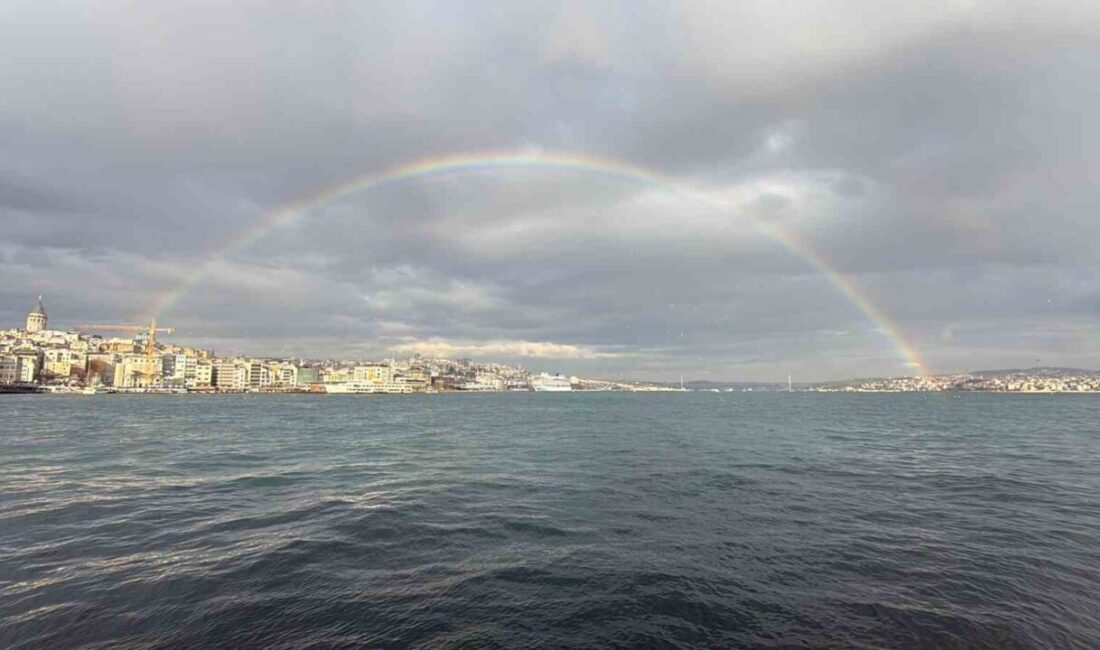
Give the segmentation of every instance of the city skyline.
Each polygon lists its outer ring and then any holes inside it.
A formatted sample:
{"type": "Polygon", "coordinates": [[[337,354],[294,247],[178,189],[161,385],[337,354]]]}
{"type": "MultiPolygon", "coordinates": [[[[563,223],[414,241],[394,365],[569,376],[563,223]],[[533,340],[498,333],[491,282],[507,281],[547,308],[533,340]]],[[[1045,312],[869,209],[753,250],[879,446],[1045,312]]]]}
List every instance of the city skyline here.
{"type": "MultiPolygon", "coordinates": [[[[147,325],[123,324],[83,324],[74,328],[59,328],[50,323],[43,296],[39,295],[22,328],[0,328],[0,392],[97,392],[101,390],[132,392],[296,392],[345,394],[540,391],[685,391],[685,378],[681,375],[677,386],[649,379],[578,376],[567,369],[525,368],[486,358],[455,358],[450,348],[425,355],[415,350],[406,358],[294,358],[223,353],[157,338],[158,333],[175,334],[174,328],[159,327],[154,319],[147,325]],[[121,332],[133,333],[133,337],[119,336],[121,332]]],[[[870,378],[852,378],[823,382],[799,382],[799,391],[832,392],[938,392],[943,391],[1045,393],[1100,393],[1100,369],[1038,367],[870,378]]],[[[690,378],[691,389],[714,392],[744,390],[784,390],[782,382],[715,381],[690,378]]],[[[788,375],[785,390],[793,390],[793,377],[788,375]]]]}
{"type": "Polygon", "coordinates": [[[1084,118],[1097,104],[1089,79],[1100,10],[1079,2],[915,4],[902,11],[876,11],[877,2],[748,9],[709,3],[610,5],[516,3],[510,11],[414,2],[383,10],[336,4],[305,12],[287,3],[212,13],[181,3],[87,13],[15,6],[0,23],[0,40],[10,55],[0,60],[0,136],[6,144],[0,175],[0,324],[19,326],[38,293],[66,309],[50,316],[59,325],[160,321],[193,346],[249,356],[382,358],[419,352],[556,368],[591,376],[674,381],[682,375],[705,380],[810,381],[1030,366],[1100,367],[1100,305],[1095,254],[1100,225],[1092,216],[1098,133],[1084,118]]]}
{"type": "Polygon", "coordinates": [[[405,359],[284,359],[223,354],[158,338],[158,333],[175,334],[174,328],[159,327],[154,319],[147,325],[121,324],[83,324],[74,328],[61,328],[51,323],[41,294],[20,328],[0,328],[0,393],[44,392],[58,394],[143,393],[264,393],[281,392],[346,395],[524,391],[545,392],[629,390],[634,391],[676,390],[657,385],[622,383],[541,372],[494,362],[479,363],[470,359],[426,358],[417,352],[405,359]],[[117,336],[124,332],[134,336],[117,336]]]}

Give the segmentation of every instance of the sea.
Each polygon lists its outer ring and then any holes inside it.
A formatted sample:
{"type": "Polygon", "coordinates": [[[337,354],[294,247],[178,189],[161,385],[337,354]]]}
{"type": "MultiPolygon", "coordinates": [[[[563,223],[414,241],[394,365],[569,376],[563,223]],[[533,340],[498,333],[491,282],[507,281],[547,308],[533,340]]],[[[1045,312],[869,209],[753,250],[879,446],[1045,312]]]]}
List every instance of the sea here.
{"type": "Polygon", "coordinates": [[[200,395],[0,396],[0,648],[787,648],[1093,648],[1100,647],[1100,395],[697,393],[517,393],[390,396],[200,395]]]}

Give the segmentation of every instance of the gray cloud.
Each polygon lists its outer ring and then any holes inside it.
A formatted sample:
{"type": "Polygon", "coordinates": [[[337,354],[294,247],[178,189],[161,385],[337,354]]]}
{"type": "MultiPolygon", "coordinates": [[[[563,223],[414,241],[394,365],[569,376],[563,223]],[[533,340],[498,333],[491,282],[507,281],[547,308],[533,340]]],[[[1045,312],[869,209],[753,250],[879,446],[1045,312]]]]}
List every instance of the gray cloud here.
{"type": "Polygon", "coordinates": [[[906,367],[885,334],[810,263],[762,233],[753,220],[781,229],[813,249],[882,310],[937,371],[1046,362],[1100,367],[1096,176],[1100,131],[1090,117],[1100,106],[1092,71],[1100,51],[1100,10],[1081,2],[798,3],[646,2],[626,3],[310,3],[18,5],[2,9],[0,41],[0,321],[16,324],[41,291],[56,323],[136,319],[226,245],[252,230],[275,209],[358,176],[432,156],[492,150],[572,152],[621,160],[691,184],[729,208],[722,210],[663,188],[570,170],[488,169],[400,181],[325,203],[211,266],[212,272],[163,314],[188,340],[229,352],[367,357],[428,347],[512,360],[556,370],[623,376],[765,379],[901,373],[906,367]]]}

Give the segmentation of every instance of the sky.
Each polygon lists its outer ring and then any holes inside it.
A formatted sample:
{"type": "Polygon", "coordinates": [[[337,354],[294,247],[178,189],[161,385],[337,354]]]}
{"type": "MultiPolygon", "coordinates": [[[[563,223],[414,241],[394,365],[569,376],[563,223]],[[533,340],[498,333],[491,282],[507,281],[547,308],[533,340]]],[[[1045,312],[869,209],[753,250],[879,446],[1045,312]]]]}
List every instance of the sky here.
{"type": "Polygon", "coordinates": [[[172,340],[232,354],[370,359],[418,353],[518,363],[533,369],[615,378],[799,381],[1050,365],[1100,368],[1100,83],[1100,2],[1066,0],[631,2],[43,2],[14,0],[0,4],[0,327],[17,327],[42,293],[54,328],[89,322],[128,323],[152,316],[178,329],[172,340]],[[484,163],[386,179],[386,171],[446,156],[484,163]],[[352,192],[332,190],[370,177],[383,179],[352,192]],[[594,159],[588,166],[541,162],[594,159]]]}

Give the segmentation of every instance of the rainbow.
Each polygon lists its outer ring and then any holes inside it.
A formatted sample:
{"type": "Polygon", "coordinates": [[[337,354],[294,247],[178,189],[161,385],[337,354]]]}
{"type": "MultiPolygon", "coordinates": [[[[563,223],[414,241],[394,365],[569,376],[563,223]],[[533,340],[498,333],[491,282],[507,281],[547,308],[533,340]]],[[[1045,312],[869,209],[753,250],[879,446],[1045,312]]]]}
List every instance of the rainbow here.
{"type": "MultiPolygon", "coordinates": [[[[596,174],[628,183],[660,189],[726,212],[732,207],[704,191],[657,172],[619,161],[580,154],[502,151],[432,157],[358,176],[283,206],[263,216],[238,236],[208,256],[205,261],[169,291],[160,296],[151,307],[149,316],[160,318],[213,272],[218,263],[261,239],[271,232],[332,201],[390,183],[425,178],[440,175],[512,168],[558,170],[596,174]]],[[[922,375],[927,374],[926,367],[916,349],[905,340],[896,324],[849,279],[808,244],[773,225],[747,215],[742,215],[756,229],[805,262],[824,277],[888,339],[907,369],[922,375]]]]}

